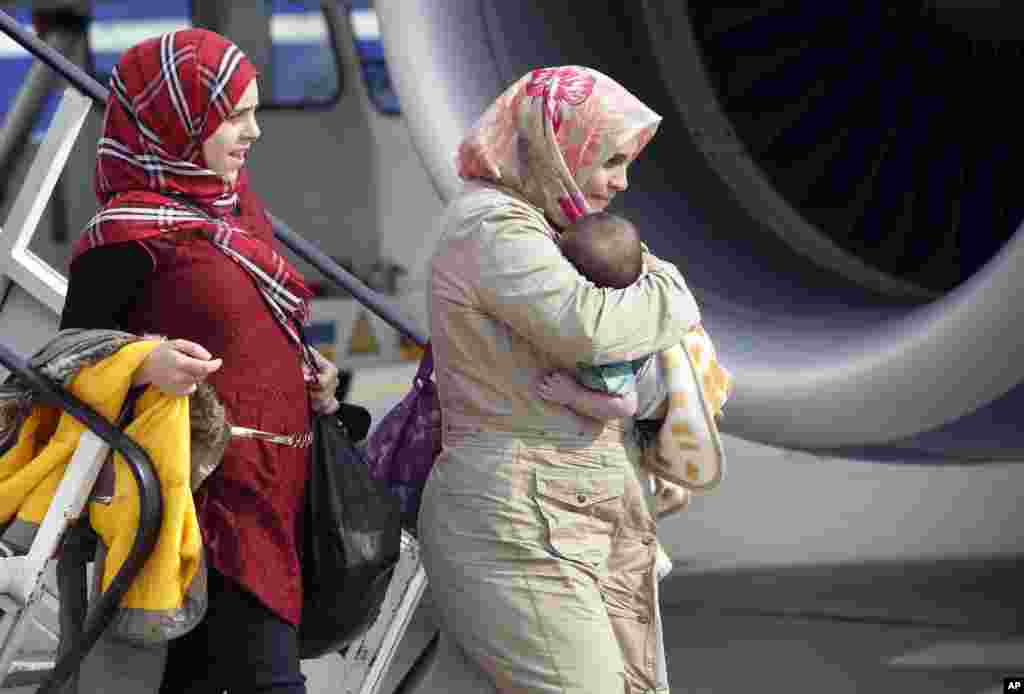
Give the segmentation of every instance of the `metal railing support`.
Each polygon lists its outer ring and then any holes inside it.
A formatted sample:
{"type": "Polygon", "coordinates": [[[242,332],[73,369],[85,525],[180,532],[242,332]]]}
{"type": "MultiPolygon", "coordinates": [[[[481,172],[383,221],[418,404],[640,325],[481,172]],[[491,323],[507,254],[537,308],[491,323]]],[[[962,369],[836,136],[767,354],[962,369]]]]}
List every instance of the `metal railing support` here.
{"type": "MultiPolygon", "coordinates": [[[[33,127],[43,109],[50,94],[57,88],[60,78],[44,63],[36,61],[32,64],[20,87],[0,128],[0,170],[9,172],[13,171],[31,135],[33,127]]],[[[62,53],[72,53],[84,38],[81,33],[61,27],[55,27],[46,34],[46,43],[62,53]]],[[[8,186],[11,182],[7,176],[0,180],[0,205],[6,199],[8,186]]]]}

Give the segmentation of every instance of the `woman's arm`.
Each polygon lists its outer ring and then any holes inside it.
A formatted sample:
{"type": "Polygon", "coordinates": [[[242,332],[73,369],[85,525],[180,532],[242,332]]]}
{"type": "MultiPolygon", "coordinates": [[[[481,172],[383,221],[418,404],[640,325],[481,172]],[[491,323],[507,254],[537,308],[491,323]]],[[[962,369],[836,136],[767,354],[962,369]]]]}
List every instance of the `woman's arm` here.
{"type": "Polygon", "coordinates": [[[634,416],[637,410],[638,398],[635,388],[622,395],[613,395],[596,391],[583,386],[565,372],[552,371],[537,382],[537,393],[542,399],[567,406],[578,414],[600,420],[620,419],[634,416]]]}
{"type": "MultiPolygon", "coordinates": [[[[126,314],[132,307],[139,292],[155,268],[153,257],[140,242],[127,242],[91,249],[72,262],[67,295],[61,318],[60,329],[78,328],[87,329],[123,329],[126,314]]],[[[134,373],[132,383],[136,386],[152,384],[170,394],[181,396],[194,392],[196,385],[221,366],[221,359],[215,359],[200,345],[184,340],[170,340],[155,348],[134,373]]]]}
{"type": "Polygon", "coordinates": [[[680,341],[687,329],[700,322],[699,310],[676,267],[651,256],[644,258],[648,271],[634,284],[620,290],[598,288],[578,273],[547,234],[543,218],[511,204],[488,215],[482,222],[477,288],[483,308],[566,367],[630,360],[659,351],[680,341]]]}
{"type": "Polygon", "coordinates": [[[139,291],[154,268],[153,260],[141,243],[127,242],[91,249],[76,259],[71,265],[68,290],[60,321],[60,329],[76,328],[89,329],[122,329],[124,317],[135,301],[139,291]]]}

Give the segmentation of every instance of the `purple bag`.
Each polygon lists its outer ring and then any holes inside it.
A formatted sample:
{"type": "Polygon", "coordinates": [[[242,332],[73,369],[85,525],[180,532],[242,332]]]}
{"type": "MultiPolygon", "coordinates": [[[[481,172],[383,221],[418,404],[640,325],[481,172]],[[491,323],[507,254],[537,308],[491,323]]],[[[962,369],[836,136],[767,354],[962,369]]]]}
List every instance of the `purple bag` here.
{"type": "Polygon", "coordinates": [[[423,488],[432,466],[442,447],[441,410],[436,387],[432,380],[433,360],[431,347],[428,343],[413,383],[413,389],[381,420],[367,440],[366,453],[372,477],[385,482],[400,497],[403,526],[414,534],[423,488]]]}

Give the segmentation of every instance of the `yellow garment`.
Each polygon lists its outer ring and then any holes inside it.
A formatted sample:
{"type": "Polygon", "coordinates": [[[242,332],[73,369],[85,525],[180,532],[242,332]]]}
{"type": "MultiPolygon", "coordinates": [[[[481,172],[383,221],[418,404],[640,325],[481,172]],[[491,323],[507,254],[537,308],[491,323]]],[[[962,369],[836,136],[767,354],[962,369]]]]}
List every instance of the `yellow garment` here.
{"type": "MultiPolygon", "coordinates": [[[[202,549],[201,538],[190,487],[190,434],[188,397],[170,397],[152,386],[136,401],[135,416],[124,431],[150,455],[163,495],[163,520],[155,548],[121,602],[121,607],[150,611],[178,610],[183,604],[186,593],[199,567],[202,549]]],[[[85,427],[75,419],[56,408],[37,405],[22,427],[17,443],[0,458],[0,525],[14,518],[37,525],[42,521],[85,427]]],[[[110,504],[92,502],[89,507],[90,522],[108,549],[101,586],[105,591],[131,550],[138,524],[138,494],[131,472],[119,454],[115,454],[115,497],[110,504]]],[[[133,373],[157,345],[157,341],[140,341],[126,345],[108,359],[80,370],[67,389],[110,421],[115,421],[129,390],[133,373]]]]}

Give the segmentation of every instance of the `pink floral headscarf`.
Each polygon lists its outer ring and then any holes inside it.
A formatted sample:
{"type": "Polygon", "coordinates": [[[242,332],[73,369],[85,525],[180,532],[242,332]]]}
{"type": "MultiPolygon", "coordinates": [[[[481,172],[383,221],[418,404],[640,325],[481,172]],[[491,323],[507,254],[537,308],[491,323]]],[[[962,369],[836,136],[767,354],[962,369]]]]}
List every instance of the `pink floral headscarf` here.
{"type": "Polygon", "coordinates": [[[508,88],[481,117],[460,145],[456,161],[459,176],[464,179],[484,179],[511,188],[545,211],[549,219],[559,227],[564,227],[589,211],[581,190],[592,174],[621,148],[626,146],[630,161],[640,153],[655,133],[661,118],[613,79],[593,69],[575,66],[535,69],[508,88]]]}

